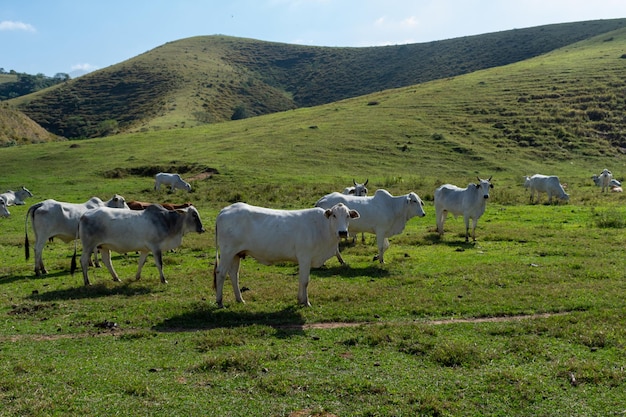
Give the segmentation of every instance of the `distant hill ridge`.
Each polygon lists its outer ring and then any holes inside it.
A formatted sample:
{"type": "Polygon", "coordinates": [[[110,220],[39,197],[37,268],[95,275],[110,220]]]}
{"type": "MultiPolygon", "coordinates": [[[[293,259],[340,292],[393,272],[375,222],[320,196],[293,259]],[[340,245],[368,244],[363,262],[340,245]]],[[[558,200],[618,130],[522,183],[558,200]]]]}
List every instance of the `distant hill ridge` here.
{"type": "Polygon", "coordinates": [[[170,42],[129,60],[30,95],[10,100],[13,104],[50,132],[69,138],[103,136],[120,132],[154,129],[165,129],[217,122],[334,102],[343,99],[388,89],[422,83],[522,61],[600,34],[626,27],[626,18],[549,25],[425,43],[378,47],[351,48],[337,47],[317,47],[266,42],[218,35],[196,37],[170,42]]]}

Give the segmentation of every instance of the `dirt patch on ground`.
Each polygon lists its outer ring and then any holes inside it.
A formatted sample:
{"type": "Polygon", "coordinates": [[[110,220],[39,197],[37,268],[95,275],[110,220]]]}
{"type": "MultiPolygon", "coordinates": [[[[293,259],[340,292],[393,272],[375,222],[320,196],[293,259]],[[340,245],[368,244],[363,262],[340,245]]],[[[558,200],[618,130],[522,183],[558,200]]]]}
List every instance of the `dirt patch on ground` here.
{"type": "MultiPolygon", "coordinates": [[[[95,337],[118,336],[130,335],[139,333],[146,330],[138,329],[123,329],[116,326],[109,326],[93,332],[69,334],[30,335],[26,334],[20,335],[13,335],[0,337],[0,342],[17,342],[22,340],[43,341],[51,341],[65,339],[79,339],[95,337]]],[[[432,320],[415,320],[410,322],[398,323],[388,323],[396,325],[416,324],[433,325],[445,325],[461,323],[474,323],[507,322],[546,318],[554,316],[569,314],[567,311],[560,313],[546,313],[527,315],[471,318],[456,318],[432,320]]],[[[331,329],[353,327],[366,326],[387,323],[382,321],[370,321],[366,322],[337,322],[315,323],[292,325],[277,325],[271,326],[277,329],[286,330],[292,330],[331,329]]],[[[189,332],[205,330],[207,329],[178,329],[160,330],[160,332],[189,332]]]]}

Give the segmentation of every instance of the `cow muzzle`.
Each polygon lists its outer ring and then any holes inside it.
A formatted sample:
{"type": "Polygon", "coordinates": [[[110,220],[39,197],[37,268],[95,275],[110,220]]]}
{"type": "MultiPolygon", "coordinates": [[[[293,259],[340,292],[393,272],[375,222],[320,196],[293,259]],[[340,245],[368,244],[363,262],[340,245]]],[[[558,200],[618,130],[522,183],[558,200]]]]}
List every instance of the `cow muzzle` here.
{"type": "Polygon", "coordinates": [[[338,234],[340,238],[347,238],[348,236],[348,232],[346,231],[339,231],[338,234]]]}

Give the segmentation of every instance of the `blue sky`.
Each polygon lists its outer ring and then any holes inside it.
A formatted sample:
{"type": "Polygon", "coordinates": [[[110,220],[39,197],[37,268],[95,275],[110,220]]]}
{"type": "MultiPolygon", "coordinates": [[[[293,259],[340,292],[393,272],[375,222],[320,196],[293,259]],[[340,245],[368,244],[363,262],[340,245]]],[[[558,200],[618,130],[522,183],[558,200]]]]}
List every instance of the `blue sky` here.
{"type": "Polygon", "coordinates": [[[600,19],[626,18],[626,1],[620,0],[322,0],[33,0],[1,0],[0,5],[0,68],[33,74],[41,73],[51,76],[57,73],[73,73],[78,70],[91,71],[121,62],[168,42],[194,36],[219,34],[270,41],[321,46],[349,46],[356,47],[425,42],[548,24],[600,19]]]}

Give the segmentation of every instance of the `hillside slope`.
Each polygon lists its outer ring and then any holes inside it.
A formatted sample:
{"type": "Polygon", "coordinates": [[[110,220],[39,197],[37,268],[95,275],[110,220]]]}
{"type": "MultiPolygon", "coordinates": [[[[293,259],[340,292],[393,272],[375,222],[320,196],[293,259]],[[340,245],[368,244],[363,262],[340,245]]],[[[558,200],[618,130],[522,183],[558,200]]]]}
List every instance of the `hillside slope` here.
{"type": "Polygon", "coordinates": [[[0,147],[12,146],[15,145],[46,142],[60,140],[64,139],[48,132],[35,122],[22,113],[4,105],[0,107],[0,147]]]}
{"type": "Polygon", "coordinates": [[[220,36],[202,36],[168,43],[127,61],[34,94],[10,101],[49,131],[67,137],[95,137],[120,132],[186,127],[322,104],[383,90],[410,85],[521,61],[626,25],[626,19],[616,19],[542,26],[428,43],[368,48],[338,48],[291,45],[220,36]]]}

